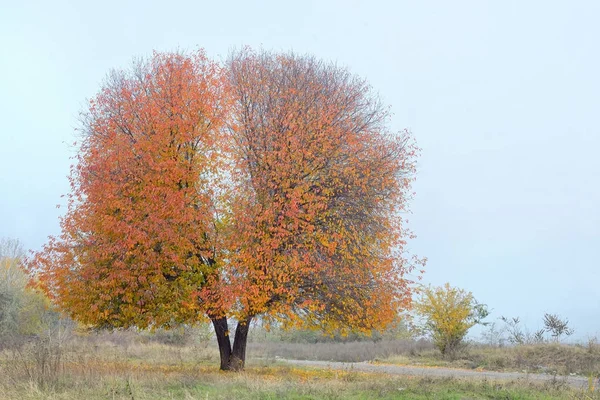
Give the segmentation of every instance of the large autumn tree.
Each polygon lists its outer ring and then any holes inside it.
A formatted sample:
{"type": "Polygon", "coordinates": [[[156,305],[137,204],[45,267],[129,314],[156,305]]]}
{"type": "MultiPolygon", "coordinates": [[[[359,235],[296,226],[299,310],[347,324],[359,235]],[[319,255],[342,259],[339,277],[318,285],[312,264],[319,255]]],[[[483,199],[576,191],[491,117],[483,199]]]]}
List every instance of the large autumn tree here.
{"type": "Polygon", "coordinates": [[[388,131],[389,115],[367,83],[346,70],[310,57],[245,50],[233,54],[222,68],[202,55],[157,54],[149,61],[138,63],[131,72],[113,73],[86,113],[84,138],[71,177],[72,189],[67,214],[62,220],[63,235],[52,239],[30,264],[38,273],[46,291],[75,318],[98,327],[157,327],[179,322],[194,323],[207,316],[214,325],[221,356],[221,369],[243,369],[249,325],[255,317],[334,332],[383,330],[410,301],[410,282],[405,275],[420,261],[407,259],[404,248],[408,235],[400,213],[406,211],[417,148],[408,132],[394,133],[388,131]],[[232,344],[229,326],[231,318],[237,323],[232,344]]]}

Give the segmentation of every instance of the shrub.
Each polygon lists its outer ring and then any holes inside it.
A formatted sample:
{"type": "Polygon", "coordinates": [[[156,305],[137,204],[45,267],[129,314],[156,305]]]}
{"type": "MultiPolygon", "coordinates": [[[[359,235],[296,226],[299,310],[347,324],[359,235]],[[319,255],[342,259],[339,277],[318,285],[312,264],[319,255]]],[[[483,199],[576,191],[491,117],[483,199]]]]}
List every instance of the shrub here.
{"type": "Polygon", "coordinates": [[[453,354],[463,343],[464,338],[471,327],[477,324],[483,324],[482,320],[489,314],[486,305],[478,303],[474,298],[471,292],[452,287],[447,283],[441,287],[424,287],[416,301],[414,307],[418,315],[422,317],[424,321],[422,329],[430,335],[435,345],[443,355],[453,354]]]}
{"type": "Polygon", "coordinates": [[[554,314],[550,314],[546,313],[544,316],[544,322],[545,330],[551,333],[551,335],[554,339],[555,342],[559,342],[562,335],[571,336],[574,332],[574,330],[568,326],[568,319],[561,319],[558,315],[554,314]]]}
{"type": "Polygon", "coordinates": [[[58,323],[59,314],[53,310],[49,301],[42,293],[27,286],[29,278],[27,274],[22,268],[21,263],[24,252],[19,241],[10,239],[0,239],[0,343],[5,347],[22,341],[26,338],[40,334],[53,327],[58,323]]]}
{"type": "Polygon", "coordinates": [[[536,331],[532,334],[525,328],[521,327],[520,320],[518,317],[507,318],[503,316],[499,318],[505,323],[503,331],[508,335],[507,339],[510,343],[519,345],[528,344],[542,344],[546,342],[545,334],[549,332],[554,342],[559,343],[562,336],[569,336],[573,334],[574,330],[568,326],[568,319],[563,319],[555,314],[544,313],[544,328],[536,331]]]}

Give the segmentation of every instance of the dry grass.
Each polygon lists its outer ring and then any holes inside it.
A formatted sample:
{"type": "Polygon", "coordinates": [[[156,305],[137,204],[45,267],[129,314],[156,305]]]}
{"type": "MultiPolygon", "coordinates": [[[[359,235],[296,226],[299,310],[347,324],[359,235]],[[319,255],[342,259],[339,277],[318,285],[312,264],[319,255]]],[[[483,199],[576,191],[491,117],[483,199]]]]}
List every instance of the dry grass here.
{"type": "Polygon", "coordinates": [[[562,375],[573,374],[588,376],[600,376],[600,346],[592,342],[584,346],[552,343],[498,347],[479,345],[472,345],[457,354],[451,359],[443,357],[430,342],[422,340],[418,341],[398,339],[400,340],[384,340],[377,342],[368,341],[339,343],[290,343],[278,341],[250,343],[248,349],[250,355],[254,357],[273,359],[277,358],[349,362],[370,361],[406,365],[439,366],[500,371],[537,372],[562,375]]]}
{"type": "Polygon", "coordinates": [[[548,344],[525,345],[501,348],[479,347],[473,347],[468,352],[469,359],[478,366],[486,369],[499,370],[507,369],[524,370],[532,372],[541,372],[556,373],[560,375],[568,374],[593,375],[598,376],[600,372],[600,347],[596,346],[590,347],[550,343],[548,344]]]}
{"type": "Polygon", "coordinates": [[[181,345],[159,343],[127,333],[74,337],[56,349],[57,343],[28,343],[17,352],[6,350],[0,353],[0,398],[25,400],[34,399],[222,399],[230,398],[243,399],[376,399],[429,399],[489,398],[494,399],[555,399],[564,398],[597,399],[595,391],[576,391],[558,383],[536,384],[529,382],[496,382],[390,376],[381,374],[302,368],[279,364],[270,359],[252,358],[261,355],[260,351],[276,353],[295,358],[323,356],[356,360],[376,354],[397,352],[413,358],[433,352],[428,345],[398,341],[364,342],[357,343],[290,346],[284,343],[270,345],[254,343],[249,350],[248,369],[243,373],[224,373],[217,370],[218,353],[213,343],[200,343],[181,345]],[[49,354],[61,354],[54,373],[48,375],[42,380],[27,371],[36,371],[44,345],[49,354]],[[288,354],[281,353],[287,347],[288,354]]]}
{"type": "Polygon", "coordinates": [[[573,374],[587,376],[600,376],[600,346],[588,346],[547,343],[545,344],[519,345],[506,347],[472,346],[456,356],[453,360],[444,359],[439,352],[432,350],[425,350],[408,356],[404,354],[394,355],[377,361],[385,363],[412,365],[441,366],[490,370],[545,373],[561,375],[573,374]]]}
{"type": "Polygon", "coordinates": [[[165,354],[165,348],[153,345],[139,354],[146,356],[144,360],[129,360],[123,355],[113,353],[113,349],[98,348],[83,358],[70,358],[53,386],[43,387],[31,381],[7,379],[7,375],[0,379],[0,398],[5,399],[35,400],[40,399],[129,399],[267,399],[430,399],[486,398],[495,399],[539,399],[584,398],[585,393],[574,391],[565,387],[537,386],[532,383],[512,382],[465,381],[454,379],[395,377],[379,374],[304,368],[252,362],[244,373],[220,373],[214,365],[184,363],[180,364],[162,363],[161,359],[165,354]]]}
{"type": "Polygon", "coordinates": [[[368,361],[386,358],[400,354],[405,355],[418,354],[427,350],[434,349],[430,342],[424,341],[417,341],[400,339],[398,340],[382,340],[377,342],[367,341],[340,343],[316,343],[312,344],[302,343],[272,342],[265,342],[249,343],[248,350],[253,357],[297,359],[302,360],[316,360],[350,362],[368,361]]]}

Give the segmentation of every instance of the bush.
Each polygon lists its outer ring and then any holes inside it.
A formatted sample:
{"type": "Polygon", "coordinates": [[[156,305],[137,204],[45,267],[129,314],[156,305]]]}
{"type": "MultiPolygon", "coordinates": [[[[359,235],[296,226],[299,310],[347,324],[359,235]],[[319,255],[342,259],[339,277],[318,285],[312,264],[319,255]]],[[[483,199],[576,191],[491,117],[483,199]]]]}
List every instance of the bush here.
{"type": "Polygon", "coordinates": [[[486,305],[478,303],[470,292],[452,287],[447,283],[442,287],[425,287],[420,291],[420,296],[415,303],[415,310],[424,320],[422,330],[430,335],[435,345],[443,355],[452,355],[463,344],[463,340],[470,328],[477,324],[483,324],[482,320],[489,314],[486,305]]]}
{"type": "Polygon", "coordinates": [[[554,341],[558,343],[563,335],[569,336],[573,334],[574,330],[568,326],[568,319],[563,319],[556,314],[552,314],[546,313],[544,316],[544,322],[545,330],[551,333],[552,338],[553,337],[554,341]]]}
{"type": "Polygon", "coordinates": [[[74,325],[71,320],[62,320],[36,335],[31,337],[21,337],[21,341],[17,346],[13,345],[9,352],[10,356],[7,370],[8,374],[14,380],[25,379],[37,385],[42,388],[52,387],[56,385],[64,371],[64,363],[65,347],[71,337],[74,325]]]}
{"type": "Polygon", "coordinates": [[[5,239],[0,239],[0,344],[4,347],[20,343],[27,339],[40,334],[56,326],[59,319],[59,314],[53,310],[49,301],[42,293],[27,286],[29,278],[27,274],[22,268],[21,263],[24,253],[21,245],[17,240],[5,239]]]}

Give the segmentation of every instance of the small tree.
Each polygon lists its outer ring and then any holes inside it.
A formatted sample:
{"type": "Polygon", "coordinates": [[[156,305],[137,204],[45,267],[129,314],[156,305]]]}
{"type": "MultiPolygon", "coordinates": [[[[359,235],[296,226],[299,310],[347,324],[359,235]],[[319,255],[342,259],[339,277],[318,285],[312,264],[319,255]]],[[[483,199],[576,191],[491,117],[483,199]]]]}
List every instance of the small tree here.
{"type": "Polygon", "coordinates": [[[469,329],[477,324],[486,324],[481,321],[489,315],[487,306],[476,301],[471,292],[452,287],[447,283],[441,287],[425,287],[421,292],[414,306],[416,311],[424,320],[423,328],[432,338],[436,347],[445,355],[454,353],[460,346],[469,329]]]}
{"type": "Polygon", "coordinates": [[[499,318],[506,324],[505,328],[508,334],[508,341],[513,344],[524,344],[526,340],[526,335],[521,328],[520,321],[520,317],[513,317],[511,318],[503,316],[499,318]]]}
{"type": "Polygon", "coordinates": [[[499,327],[495,322],[491,322],[486,331],[482,332],[481,337],[482,341],[488,345],[492,347],[504,347],[506,340],[504,336],[505,331],[504,327],[499,327]]]}
{"type": "Polygon", "coordinates": [[[1,238],[0,243],[0,346],[13,342],[23,336],[40,334],[53,321],[58,319],[58,314],[50,306],[49,300],[39,291],[27,287],[28,277],[21,264],[24,252],[18,240],[1,238]]]}
{"type": "Polygon", "coordinates": [[[559,342],[562,335],[570,336],[574,333],[573,329],[568,327],[569,319],[561,319],[558,315],[554,314],[545,313],[544,318],[544,322],[545,330],[549,332],[556,342],[559,342]]]}

